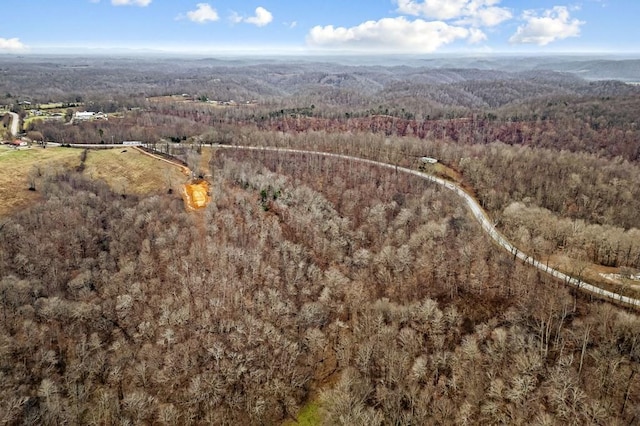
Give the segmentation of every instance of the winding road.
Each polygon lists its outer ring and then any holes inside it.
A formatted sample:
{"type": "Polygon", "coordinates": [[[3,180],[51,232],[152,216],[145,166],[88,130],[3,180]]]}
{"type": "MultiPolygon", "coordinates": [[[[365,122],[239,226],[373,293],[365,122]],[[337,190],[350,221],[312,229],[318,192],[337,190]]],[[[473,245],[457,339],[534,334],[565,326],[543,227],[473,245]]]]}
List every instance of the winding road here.
{"type": "Polygon", "coordinates": [[[608,299],[622,304],[640,308],[640,300],[606,290],[559,271],[539,261],[519,250],[508,241],[494,226],[487,215],[474,198],[453,182],[415,170],[386,163],[338,154],[314,151],[281,148],[222,145],[214,145],[215,148],[261,151],[268,151],[297,154],[317,155],[342,159],[354,162],[369,164],[390,169],[415,176],[438,184],[454,192],[465,201],[468,207],[485,232],[501,247],[524,262],[560,280],[566,284],[604,299],[608,299]]]}
{"type": "Polygon", "coordinates": [[[12,118],[11,123],[11,133],[14,137],[18,134],[19,126],[20,119],[18,114],[13,112],[9,112],[12,118]]]}

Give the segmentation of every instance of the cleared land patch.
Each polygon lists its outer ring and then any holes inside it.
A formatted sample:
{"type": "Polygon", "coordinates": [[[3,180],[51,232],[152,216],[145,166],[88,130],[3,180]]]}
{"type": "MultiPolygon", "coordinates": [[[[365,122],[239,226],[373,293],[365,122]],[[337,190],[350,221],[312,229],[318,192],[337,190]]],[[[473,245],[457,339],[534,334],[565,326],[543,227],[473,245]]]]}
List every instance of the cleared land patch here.
{"type": "Polygon", "coordinates": [[[585,280],[604,289],[616,292],[621,292],[628,296],[636,298],[640,297],[640,281],[629,279],[623,279],[621,273],[622,268],[616,267],[608,267],[576,259],[562,253],[556,253],[547,257],[541,257],[540,261],[547,264],[568,274],[585,280]]]}
{"type": "Polygon", "coordinates": [[[172,191],[182,194],[187,209],[194,210],[204,208],[211,200],[209,193],[209,183],[204,180],[187,181],[191,173],[186,167],[163,158],[134,148],[116,149],[90,150],[87,156],[84,173],[92,179],[102,179],[115,191],[124,194],[142,195],[172,191]]]}
{"type": "Polygon", "coordinates": [[[39,194],[36,186],[36,191],[29,191],[29,180],[34,174],[45,173],[58,168],[63,169],[77,167],[80,162],[80,151],[61,148],[36,148],[16,150],[10,147],[0,146],[0,203],[0,215],[6,215],[21,209],[38,200],[39,194]]]}
{"type": "Polygon", "coordinates": [[[180,192],[186,179],[180,168],[168,162],[160,161],[154,157],[147,155],[136,149],[131,148],[125,149],[89,150],[85,165],[84,174],[92,179],[102,179],[115,191],[124,194],[144,195],[152,193],[165,193],[170,190],[180,192]]]}
{"type": "Polygon", "coordinates": [[[633,275],[617,273],[600,273],[600,277],[601,276],[607,280],[617,284],[624,285],[628,286],[637,290],[640,290],[640,274],[633,275]]]}
{"type": "Polygon", "coordinates": [[[185,185],[185,189],[186,203],[188,209],[195,210],[200,209],[206,207],[209,202],[211,198],[209,194],[209,183],[204,180],[196,180],[185,185]]]}
{"type": "MultiPolygon", "coordinates": [[[[210,201],[209,184],[205,179],[188,182],[189,172],[185,167],[148,154],[134,148],[88,150],[84,166],[83,174],[91,179],[103,180],[116,192],[123,194],[143,195],[172,192],[182,194],[187,209],[196,210],[205,207],[210,201]]],[[[0,145],[0,216],[10,214],[38,201],[40,196],[37,180],[43,175],[58,170],[75,170],[80,166],[83,150],[70,148],[35,148],[18,150],[0,145]],[[28,190],[35,185],[35,191],[28,190]]]]}

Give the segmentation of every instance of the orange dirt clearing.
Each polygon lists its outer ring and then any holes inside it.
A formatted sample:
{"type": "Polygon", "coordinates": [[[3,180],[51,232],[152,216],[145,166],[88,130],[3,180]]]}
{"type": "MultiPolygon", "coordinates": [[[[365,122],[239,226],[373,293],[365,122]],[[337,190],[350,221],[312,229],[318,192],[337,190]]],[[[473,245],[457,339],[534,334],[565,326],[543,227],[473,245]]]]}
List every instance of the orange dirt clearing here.
{"type": "Polygon", "coordinates": [[[185,185],[185,189],[186,203],[188,209],[195,210],[200,209],[206,207],[211,200],[209,193],[209,183],[204,180],[197,180],[185,185]]]}

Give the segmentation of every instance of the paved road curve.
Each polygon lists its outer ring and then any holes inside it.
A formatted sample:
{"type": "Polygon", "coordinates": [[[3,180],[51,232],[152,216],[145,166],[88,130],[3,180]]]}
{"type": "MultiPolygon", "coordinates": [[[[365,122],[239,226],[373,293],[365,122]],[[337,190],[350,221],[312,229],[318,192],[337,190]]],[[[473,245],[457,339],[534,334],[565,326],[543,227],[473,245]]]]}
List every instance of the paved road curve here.
{"type": "Polygon", "coordinates": [[[302,150],[268,147],[258,147],[223,145],[213,145],[217,148],[235,149],[261,151],[271,151],[287,153],[318,155],[343,159],[350,161],[364,163],[392,169],[404,173],[414,175],[418,177],[438,184],[454,192],[465,201],[474,216],[481,225],[483,230],[499,245],[516,257],[542,271],[562,281],[566,284],[605,299],[609,299],[624,304],[640,308],[640,300],[609,291],[563,273],[537,260],[516,248],[495,228],[484,211],[471,195],[467,193],[460,187],[454,183],[419,171],[386,163],[339,154],[302,150]]]}
{"type": "Polygon", "coordinates": [[[20,120],[18,114],[13,112],[9,112],[12,118],[11,125],[11,133],[14,137],[15,136],[19,133],[19,122],[20,120]]]}

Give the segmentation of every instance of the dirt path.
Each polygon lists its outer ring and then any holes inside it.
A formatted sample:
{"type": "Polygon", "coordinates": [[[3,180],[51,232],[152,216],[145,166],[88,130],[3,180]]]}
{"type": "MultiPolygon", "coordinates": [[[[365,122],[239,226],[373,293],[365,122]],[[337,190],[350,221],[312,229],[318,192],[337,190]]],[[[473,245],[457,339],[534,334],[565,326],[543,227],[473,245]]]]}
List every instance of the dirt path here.
{"type": "Polygon", "coordinates": [[[180,168],[183,174],[188,177],[189,181],[183,185],[182,192],[188,210],[195,211],[206,207],[211,200],[209,193],[209,183],[203,179],[193,180],[191,178],[193,174],[189,168],[176,162],[155,154],[149,152],[139,147],[133,147],[143,154],[180,168]]]}
{"type": "Polygon", "coordinates": [[[191,170],[187,167],[174,161],[169,160],[163,157],[149,152],[139,147],[132,147],[137,150],[143,154],[172,165],[180,168],[185,175],[190,177],[192,174],[191,170]]]}

